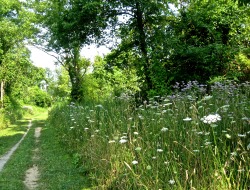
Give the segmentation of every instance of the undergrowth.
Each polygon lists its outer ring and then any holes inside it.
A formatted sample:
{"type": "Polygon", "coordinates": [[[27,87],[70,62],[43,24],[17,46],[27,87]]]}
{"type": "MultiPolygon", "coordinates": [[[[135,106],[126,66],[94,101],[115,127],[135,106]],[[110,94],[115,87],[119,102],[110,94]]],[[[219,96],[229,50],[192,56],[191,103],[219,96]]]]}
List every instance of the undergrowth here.
{"type": "Polygon", "coordinates": [[[217,83],[213,84],[208,96],[206,92],[207,87],[196,82],[190,82],[186,84],[176,84],[174,94],[163,97],[156,96],[138,107],[135,106],[133,97],[125,96],[112,98],[100,104],[58,104],[49,114],[49,125],[54,126],[59,140],[72,156],[72,162],[92,179],[93,189],[197,189],[250,189],[249,167],[250,155],[250,83],[237,84],[233,82],[217,83]]]}

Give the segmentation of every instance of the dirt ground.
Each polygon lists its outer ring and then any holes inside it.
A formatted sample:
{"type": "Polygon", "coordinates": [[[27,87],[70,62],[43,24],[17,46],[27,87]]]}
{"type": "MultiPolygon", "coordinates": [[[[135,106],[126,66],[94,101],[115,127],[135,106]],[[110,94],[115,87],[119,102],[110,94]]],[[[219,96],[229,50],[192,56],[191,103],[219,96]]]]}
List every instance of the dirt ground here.
{"type": "MultiPolygon", "coordinates": [[[[38,184],[37,182],[39,178],[39,170],[38,166],[34,164],[33,166],[26,171],[26,174],[24,182],[25,186],[30,190],[35,190],[37,188],[38,184]]],[[[39,138],[41,134],[41,127],[39,127],[35,129],[35,133],[34,135],[36,138],[36,142],[34,143],[38,144],[39,142],[39,138]]],[[[39,149],[37,148],[36,147],[33,151],[33,161],[35,161],[39,160],[39,156],[38,155],[39,149]]]]}

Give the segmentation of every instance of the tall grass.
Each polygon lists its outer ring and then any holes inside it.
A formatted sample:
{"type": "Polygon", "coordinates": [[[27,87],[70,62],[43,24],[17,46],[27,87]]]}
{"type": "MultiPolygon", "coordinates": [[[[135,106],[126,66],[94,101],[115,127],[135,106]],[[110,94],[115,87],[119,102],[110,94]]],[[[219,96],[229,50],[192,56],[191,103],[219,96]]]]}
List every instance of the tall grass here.
{"type": "Polygon", "coordinates": [[[72,103],[68,105],[64,104],[57,105],[49,114],[49,123],[56,128],[59,139],[72,155],[72,162],[92,178],[93,189],[194,189],[250,189],[250,149],[250,83],[237,84],[232,82],[216,83],[212,85],[208,96],[206,92],[206,86],[193,82],[186,84],[176,84],[174,93],[165,97],[154,97],[136,108],[133,97],[115,97],[98,105],[91,104],[77,105],[72,103]]]}

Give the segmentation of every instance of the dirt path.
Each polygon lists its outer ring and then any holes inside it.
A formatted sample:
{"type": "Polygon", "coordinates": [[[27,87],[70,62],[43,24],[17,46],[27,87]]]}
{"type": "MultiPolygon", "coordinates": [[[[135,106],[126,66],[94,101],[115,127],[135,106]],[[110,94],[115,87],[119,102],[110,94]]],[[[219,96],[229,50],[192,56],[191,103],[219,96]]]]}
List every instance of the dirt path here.
{"type": "MultiPolygon", "coordinates": [[[[38,166],[34,164],[33,166],[26,171],[24,183],[28,190],[34,190],[38,187],[38,183],[37,182],[39,178],[39,173],[38,166]]],[[[12,155],[16,150],[24,139],[29,131],[32,125],[32,121],[30,120],[27,131],[25,133],[18,143],[11,148],[6,154],[1,157],[0,158],[0,173],[4,167],[4,166],[8,161],[12,155]]],[[[36,139],[35,144],[36,142],[36,146],[37,146],[39,142],[39,138],[41,134],[41,127],[37,127],[35,130],[35,134],[34,135],[36,139]]],[[[38,155],[39,149],[37,148],[36,147],[33,151],[33,155],[32,159],[34,163],[35,162],[39,160],[39,156],[38,155]]]]}
{"type": "MultiPolygon", "coordinates": [[[[39,178],[39,171],[38,166],[34,164],[33,166],[26,171],[26,174],[24,182],[25,186],[30,190],[34,190],[38,187],[38,183],[37,182],[39,178]]],[[[39,142],[39,138],[41,134],[41,127],[37,127],[35,130],[35,134],[34,135],[36,139],[35,144],[36,142],[36,146],[39,142]]],[[[36,147],[33,151],[33,156],[32,158],[34,162],[39,160],[39,156],[38,155],[39,149],[37,148],[36,147]]]]}
{"type": "Polygon", "coordinates": [[[25,132],[23,136],[18,143],[13,146],[6,154],[1,157],[0,158],[0,172],[1,172],[4,166],[8,161],[12,155],[16,150],[19,146],[26,136],[32,125],[32,121],[30,120],[29,122],[27,131],[25,132]]]}

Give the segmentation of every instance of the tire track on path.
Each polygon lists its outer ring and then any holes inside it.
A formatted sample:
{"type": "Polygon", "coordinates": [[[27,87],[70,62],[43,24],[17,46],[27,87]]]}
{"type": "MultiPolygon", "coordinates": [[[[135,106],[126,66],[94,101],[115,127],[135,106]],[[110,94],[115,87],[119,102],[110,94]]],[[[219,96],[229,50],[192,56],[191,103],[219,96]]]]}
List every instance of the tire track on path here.
{"type": "MultiPolygon", "coordinates": [[[[36,164],[32,164],[34,165],[26,171],[25,180],[23,181],[25,185],[29,190],[33,190],[37,189],[38,185],[37,181],[39,180],[39,175],[40,175],[38,166],[36,164]]],[[[39,138],[41,134],[42,127],[39,127],[35,128],[35,133],[34,135],[36,139],[35,144],[36,142],[36,146],[39,142],[39,138]]],[[[37,155],[39,151],[39,149],[37,148],[33,150],[34,154],[32,158],[33,160],[33,161],[41,159],[37,155]]]]}
{"type": "Polygon", "coordinates": [[[12,155],[16,150],[24,139],[29,131],[32,125],[32,121],[30,120],[28,125],[28,129],[27,130],[19,141],[19,142],[14,145],[8,152],[1,157],[0,158],[0,172],[2,171],[5,165],[8,161],[12,155]]]}

